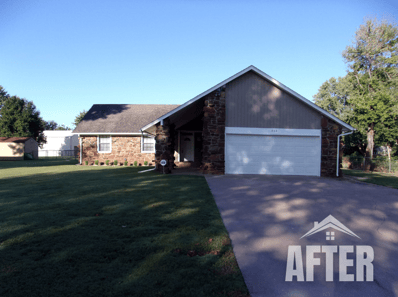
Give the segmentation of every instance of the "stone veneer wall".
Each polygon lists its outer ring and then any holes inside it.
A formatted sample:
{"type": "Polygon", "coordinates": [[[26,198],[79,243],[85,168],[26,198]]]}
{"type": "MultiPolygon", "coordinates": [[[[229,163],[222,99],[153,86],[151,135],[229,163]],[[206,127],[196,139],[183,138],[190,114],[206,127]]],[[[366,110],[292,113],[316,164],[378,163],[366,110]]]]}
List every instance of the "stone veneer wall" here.
{"type": "Polygon", "coordinates": [[[155,161],[156,167],[159,172],[170,173],[174,167],[175,163],[174,164],[175,156],[174,158],[175,137],[174,129],[174,125],[170,125],[169,120],[165,119],[163,122],[163,127],[160,123],[156,124],[156,138],[155,136],[156,142],[155,147],[156,151],[155,156],[155,161]],[[160,165],[160,161],[164,159],[168,162],[165,166],[160,165]]]}
{"type": "MultiPolygon", "coordinates": [[[[336,177],[336,170],[337,148],[337,143],[338,135],[342,133],[342,127],[330,119],[323,116],[321,120],[322,139],[321,158],[321,176],[330,177],[336,177]]],[[[338,175],[341,176],[341,171],[338,175]]],[[[339,167],[341,169],[341,163],[339,167]]],[[[341,162],[341,157],[339,162],[341,162]]]]}
{"type": "MultiPolygon", "coordinates": [[[[94,160],[99,160],[99,163],[105,163],[106,160],[108,160],[113,164],[114,160],[117,160],[119,164],[124,164],[125,161],[128,161],[128,165],[132,165],[136,161],[143,166],[145,161],[148,161],[148,165],[154,165],[155,155],[154,153],[141,153],[141,136],[112,136],[112,153],[97,153],[97,136],[81,136],[83,148],[82,161],[83,166],[87,160],[90,165],[94,164],[94,160]]],[[[80,159],[80,152],[79,157],[80,159]]]]}
{"type": "Polygon", "coordinates": [[[203,122],[203,131],[202,135],[203,139],[202,168],[204,173],[221,174],[225,174],[225,99],[225,85],[217,90],[209,94],[204,98],[205,105],[203,109],[204,113],[203,122]]]}

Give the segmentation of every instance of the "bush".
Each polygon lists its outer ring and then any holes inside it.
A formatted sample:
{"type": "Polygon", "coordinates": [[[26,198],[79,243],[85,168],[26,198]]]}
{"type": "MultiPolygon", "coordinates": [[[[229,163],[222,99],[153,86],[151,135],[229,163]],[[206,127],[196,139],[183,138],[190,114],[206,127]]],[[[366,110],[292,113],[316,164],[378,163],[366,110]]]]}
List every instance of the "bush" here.
{"type": "Polygon", "coordinates": [[[94,164],[95,162],[95,165],[97,165],[99,164],[99,160],[95,160],[94,164]]]}
{"type": "Polygon", "coordinates": [[[148,165],[148,161],[144,161],[144,165],[147,166],[148,165]]]}
{"type": "Polygon", "coordinates": [[[115,166],[118,165],[118,161],[117,160],[113,160],[115,161],[113,162],[115,166]]]}
{"type": "Polygon", "coordinates": [[[85,161],[85,165],[88,165],[88,161],[85,161]]]}
{"type": "Polygon", "coordinates": [[[109,165],[109,162],[111,161],[107,160],[105,162],[106,165],[109,165]]]}
{"type": "Polygon", "coordinates": [[[134,166],[137,167],[138,166],[138,162],[136,161],[134,161],[134,166]]]}
{"type": "Polygon", "coordinates": [[[126,160],[124,163],[124,166],[127,166],[128,164],[128,162],[126,160]]]}
{"type": "MultiPolygon", "coordinates": [[[[381,172],[389,172],[389,161],[387,156],[377,156],[371,160],[367,156],[366,160],[365,169],[366,170],[381,172]]],[[[342,160],[342,168],[346,169],[364,170],[364,157],[356,152],[348,156],[344,156],[342,160]]],[[[391,172],[398,172],[398,163],[396,157],[391,157],[391,172]]]]}
{"type": "MultiPolygon", "coordinates": [[[[375,158],[372,160],[372,164],[374,168],[375,171],[384,172],[389,172],[389,161],[388,157],[382,156],[384,157],[379,157],[375,158]]],[[[391,160],[391,172],[397,172],[398,170],[398,165],[396,157],[392,157],[391,160]]]]}

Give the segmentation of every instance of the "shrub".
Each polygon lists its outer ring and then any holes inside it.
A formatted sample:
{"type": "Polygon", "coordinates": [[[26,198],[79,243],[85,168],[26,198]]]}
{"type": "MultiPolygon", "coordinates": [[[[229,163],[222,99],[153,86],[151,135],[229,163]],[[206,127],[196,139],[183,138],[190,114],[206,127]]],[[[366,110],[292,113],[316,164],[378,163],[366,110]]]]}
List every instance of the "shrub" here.
{"type": "MultiPolygon", "coordinates": [[[[384,172],[389,172],[389,160],[387,156],[382,156],[384,157],[378,157],[373,159],[372,161],[373,169],[375,169],[375,171],[384,172]]],[[[396,160],[396,158],[392,157],[391,160],[391,172],[397,172],[398,170],[398,164],[396,160]]]]}
{"type": "Polygon", "coordinates": [[[136,161],[134,161],[134,166],[137,167],[138,166],[138,162],[136,161]]]}
{"type": "Polygon", "coordinates": [[[88,161],[85,161],[85,165],[88,165],[88,161]]]}
{"type": "Polygon", "coordinates": [[[144,161],[144,165],[147,166],[148,165],[148,161],[144,161]]]}
{"type": "Polygon", "coordinates": [[[113,160],[115,161],[113,162],[115,166],[118,165],[118,161],[117,160],[113,160]]]}
{"type": "MultiPolygon", "coordinates": [[[[371,160],[367,156],[366,160],[365,169],[367,170],[381,172],[389,172],[389,161],[387,156],[377,156],[371,160]]],[[[361,155],[356,152],[348,156],[344,156],[343,159],[342,165],[344,169],[348,168],[349,169],[364,170],[364,163],[365,158],[361,155]]],[[[391,172],[398,172],[398,163],[395,157],[391,157],[391,172]]]]}
{"type": "Polygon", "coordinates": [[[99,164],[99,160],[95,160],[94,164],[95,162],[95,165],[97,165],[99,164]]]}
{"type": "Polygon", "coordinates": [[[124,166],[127,166],[128,164],[128,162],[126,161],[124,161],[124,166]]]}
{"type": "Polygon", "coordinates": [[[106,165],[109,165],[109,162],[111,161],[107,160],[105,162],[106,165]]]}

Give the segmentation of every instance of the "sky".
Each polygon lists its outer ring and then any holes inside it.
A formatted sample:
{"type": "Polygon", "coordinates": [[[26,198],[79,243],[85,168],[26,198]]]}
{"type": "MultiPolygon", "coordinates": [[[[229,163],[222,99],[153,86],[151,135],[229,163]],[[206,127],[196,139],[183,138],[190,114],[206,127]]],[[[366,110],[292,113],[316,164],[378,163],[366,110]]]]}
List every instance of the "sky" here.
{"type": "Polygon", "coordinates": [[[166,1],[103,1],[67,0],[47,1],[25,0],[0,0],[0,84],[8,93],[34,102],[44,120],[73,127],[72,123],[79,112],[90,109],[93,104],[182,104],[247,67],[253,65],[311,101],[322,83],[332,77],[345,76],[347,68],[341,55],[346,46],[351,45],[356,31],[363,22],[365,17],[384,17],[391,21],[397,21],[398,1],[367,0],[321,1],[194,0],[166,1]]]}

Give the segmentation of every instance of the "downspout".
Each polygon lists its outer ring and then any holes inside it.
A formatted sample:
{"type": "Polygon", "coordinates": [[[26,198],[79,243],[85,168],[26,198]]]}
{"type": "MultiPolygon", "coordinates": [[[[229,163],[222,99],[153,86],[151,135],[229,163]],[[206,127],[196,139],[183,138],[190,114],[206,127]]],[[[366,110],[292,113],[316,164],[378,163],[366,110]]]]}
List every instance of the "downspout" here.
{"type": "Polygon", "coordinates": [[[80,144],[80,165],[82,165],[82,137],[81,139],[80,135],[78,135],[80,144]]]}
{"type": "Polygon", "coordinates": [[[352,131],[347,133],[343,133],[339,135],[338,135],[337,152],[337,157],[336,174],[337,178],[339,175],[339,156],[340,148],[339,150],[340,146],[340,138],[341,136],[345,136],[353,133],[354,131],[353,129],[352,131]]]}

